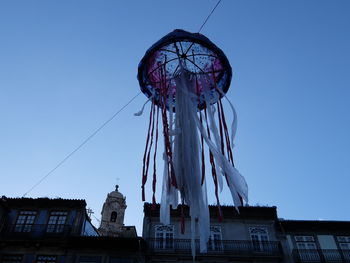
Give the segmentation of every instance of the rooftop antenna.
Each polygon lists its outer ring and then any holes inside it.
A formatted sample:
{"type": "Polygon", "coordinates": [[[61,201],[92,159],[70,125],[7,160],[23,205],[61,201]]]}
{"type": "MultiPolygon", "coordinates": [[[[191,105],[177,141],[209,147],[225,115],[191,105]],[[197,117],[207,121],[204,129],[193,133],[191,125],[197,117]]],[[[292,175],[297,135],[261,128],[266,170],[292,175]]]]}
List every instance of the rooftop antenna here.
{"type": "Polygon", "coordinates": [[[89,218],[91,219],[92,214],[94,214],[93,210],[91,208],[87,208],[86,211],[87,213],[89,218]]]}

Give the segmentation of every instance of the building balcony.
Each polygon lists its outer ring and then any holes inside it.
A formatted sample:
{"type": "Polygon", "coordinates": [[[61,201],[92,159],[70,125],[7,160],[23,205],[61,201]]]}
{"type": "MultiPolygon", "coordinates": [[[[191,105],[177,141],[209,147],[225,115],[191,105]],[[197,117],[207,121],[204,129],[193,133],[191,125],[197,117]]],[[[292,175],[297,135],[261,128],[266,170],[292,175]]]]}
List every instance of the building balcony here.
{"type": "Polygon", "coordinates": [[[0,236],[8,238],[16,238],[14,239],[23,238],[34,238],[32,239],[39,238],[61,237],[70,236],[72,228],[71,225],[60,225],[38,224],[24,224],[22,225],[17,224],[13,225],[8,225],[3,228],[0,236]]]}
{"type": "MultiPolygon", "coordinates": [[[[219,255],[221,254],[227,256],[229,255],[233,257],[282,257],[282,251],[281,247],[280,242],[267,242],[269,241],[261,242],[257,242],[237,240],[216,240],[208,243],[207,249],[208,247],[207,255],[219,255]]],[[[179,254],[191,254],[191,239],[148,239],[146,240],[149,252],[153,253],[162,254],[170,254],[174,253],[179,254]]],[[[196,254],[199,255],[199,240],[196,240],[196,254]]]]}
{"type": "Polygon", "coordinates": [[[311,262],[332,263],[346,262],[350,263],[350,250],[325,249],[317,249],[313,250],[309,249],[294,249],[292,253],[294,261],[295,262],[299,263],[304,262],[311,262]]]}

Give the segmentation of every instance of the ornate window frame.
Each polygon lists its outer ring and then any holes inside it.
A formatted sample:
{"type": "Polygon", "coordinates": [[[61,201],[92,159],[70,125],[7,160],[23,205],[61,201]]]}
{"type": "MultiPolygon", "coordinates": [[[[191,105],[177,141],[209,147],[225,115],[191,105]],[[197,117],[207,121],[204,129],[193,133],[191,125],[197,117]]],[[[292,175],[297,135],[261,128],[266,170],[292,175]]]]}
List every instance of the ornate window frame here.
{"type": "Polygon", "coordinates": [[[155,248],[160,249],[173,249],[174,247],[174,225],[155,225],[155,248]]]}
{"type": "Polygon", "coordinates": [[[210,228],[210,234],[208,244],[208,248],[209,250],[218,251],[222,251],[223,249],[222,235],[221,226],[211,225],[210,228]]]}
{"type": "Polygon", "coordinates": [[[269,250],[269,236],[268,231],[266,226],[252,226],[248,228],[249,230],[250,237],[252,241],[253,249],[255,251],[261,252],[269,250]]]}
{"type": "Polygon", "coordinates": [[[301,260],[308,261],[318,262],[320,260],[320,256],[317,249],[317,244],[314,236],[312,235],[295,235],[294,238],[297,250],[298,250],[299,256],[301,260]]]}

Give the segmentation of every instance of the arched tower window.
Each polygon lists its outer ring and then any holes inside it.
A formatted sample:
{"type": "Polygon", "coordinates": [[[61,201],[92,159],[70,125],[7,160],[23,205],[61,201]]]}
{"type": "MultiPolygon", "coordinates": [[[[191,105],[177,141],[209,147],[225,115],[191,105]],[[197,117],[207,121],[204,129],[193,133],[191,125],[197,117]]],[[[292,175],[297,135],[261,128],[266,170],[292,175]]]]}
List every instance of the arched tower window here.
{"type": "Polygon", "coordinates": [[[112,222],[116,222],[117,216],[117,212],[113,211],[111,214],[110,221],[112,222]]]}

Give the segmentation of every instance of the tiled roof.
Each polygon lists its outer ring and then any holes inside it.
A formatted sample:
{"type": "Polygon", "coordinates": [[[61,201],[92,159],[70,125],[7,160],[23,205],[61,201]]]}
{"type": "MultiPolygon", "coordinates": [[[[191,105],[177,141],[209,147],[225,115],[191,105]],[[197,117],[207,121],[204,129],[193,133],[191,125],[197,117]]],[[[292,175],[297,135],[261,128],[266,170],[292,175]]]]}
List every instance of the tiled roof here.
{"type": "MultiPolygon", "coordinates": [[[[249,206],[238,207],[239,214],[237,210],[234,206],[221,206],[221,210],[223,218],[251,219],[277,220],[277,210],[275,206],[271,207],[249,206]]],[[[145,216],[158,217],[159,213],[160,206],[161,205],[157,204],[153,206],[149,203],[144,203],[144,212],[145,216]]],[[[212,218],[218,218],[218,210],[217,206],[211,205],[209,207],[210,214],[212,218]]],[[[173,217],[181,217],[181,204],[175,209],[170,209],[171,215],[173,217]]],[[[184,206],[184,213],[185,217],[189,217],[189,210],[188,206],[184,206]]]]}
{"type": "Polygon", "coordinates": [[[343,234],[350,234],[350,221],[341,221],[319,220],[280,220],[280,224],[284,231],[287,232],[327,232],[327,233],[331,232],[336,233],[338,232],[343,234]]]}
{"type": "Polygon", "coordinates": [[[55,199],[47,198],[12,198],[4,197],[4,195],[0,201],[5,207],[53,207],[57,208],[62,207],[79,207],[83,208],[86,207],[86,201],[82,199],[73,199],[53,198],[55,199]]]}

